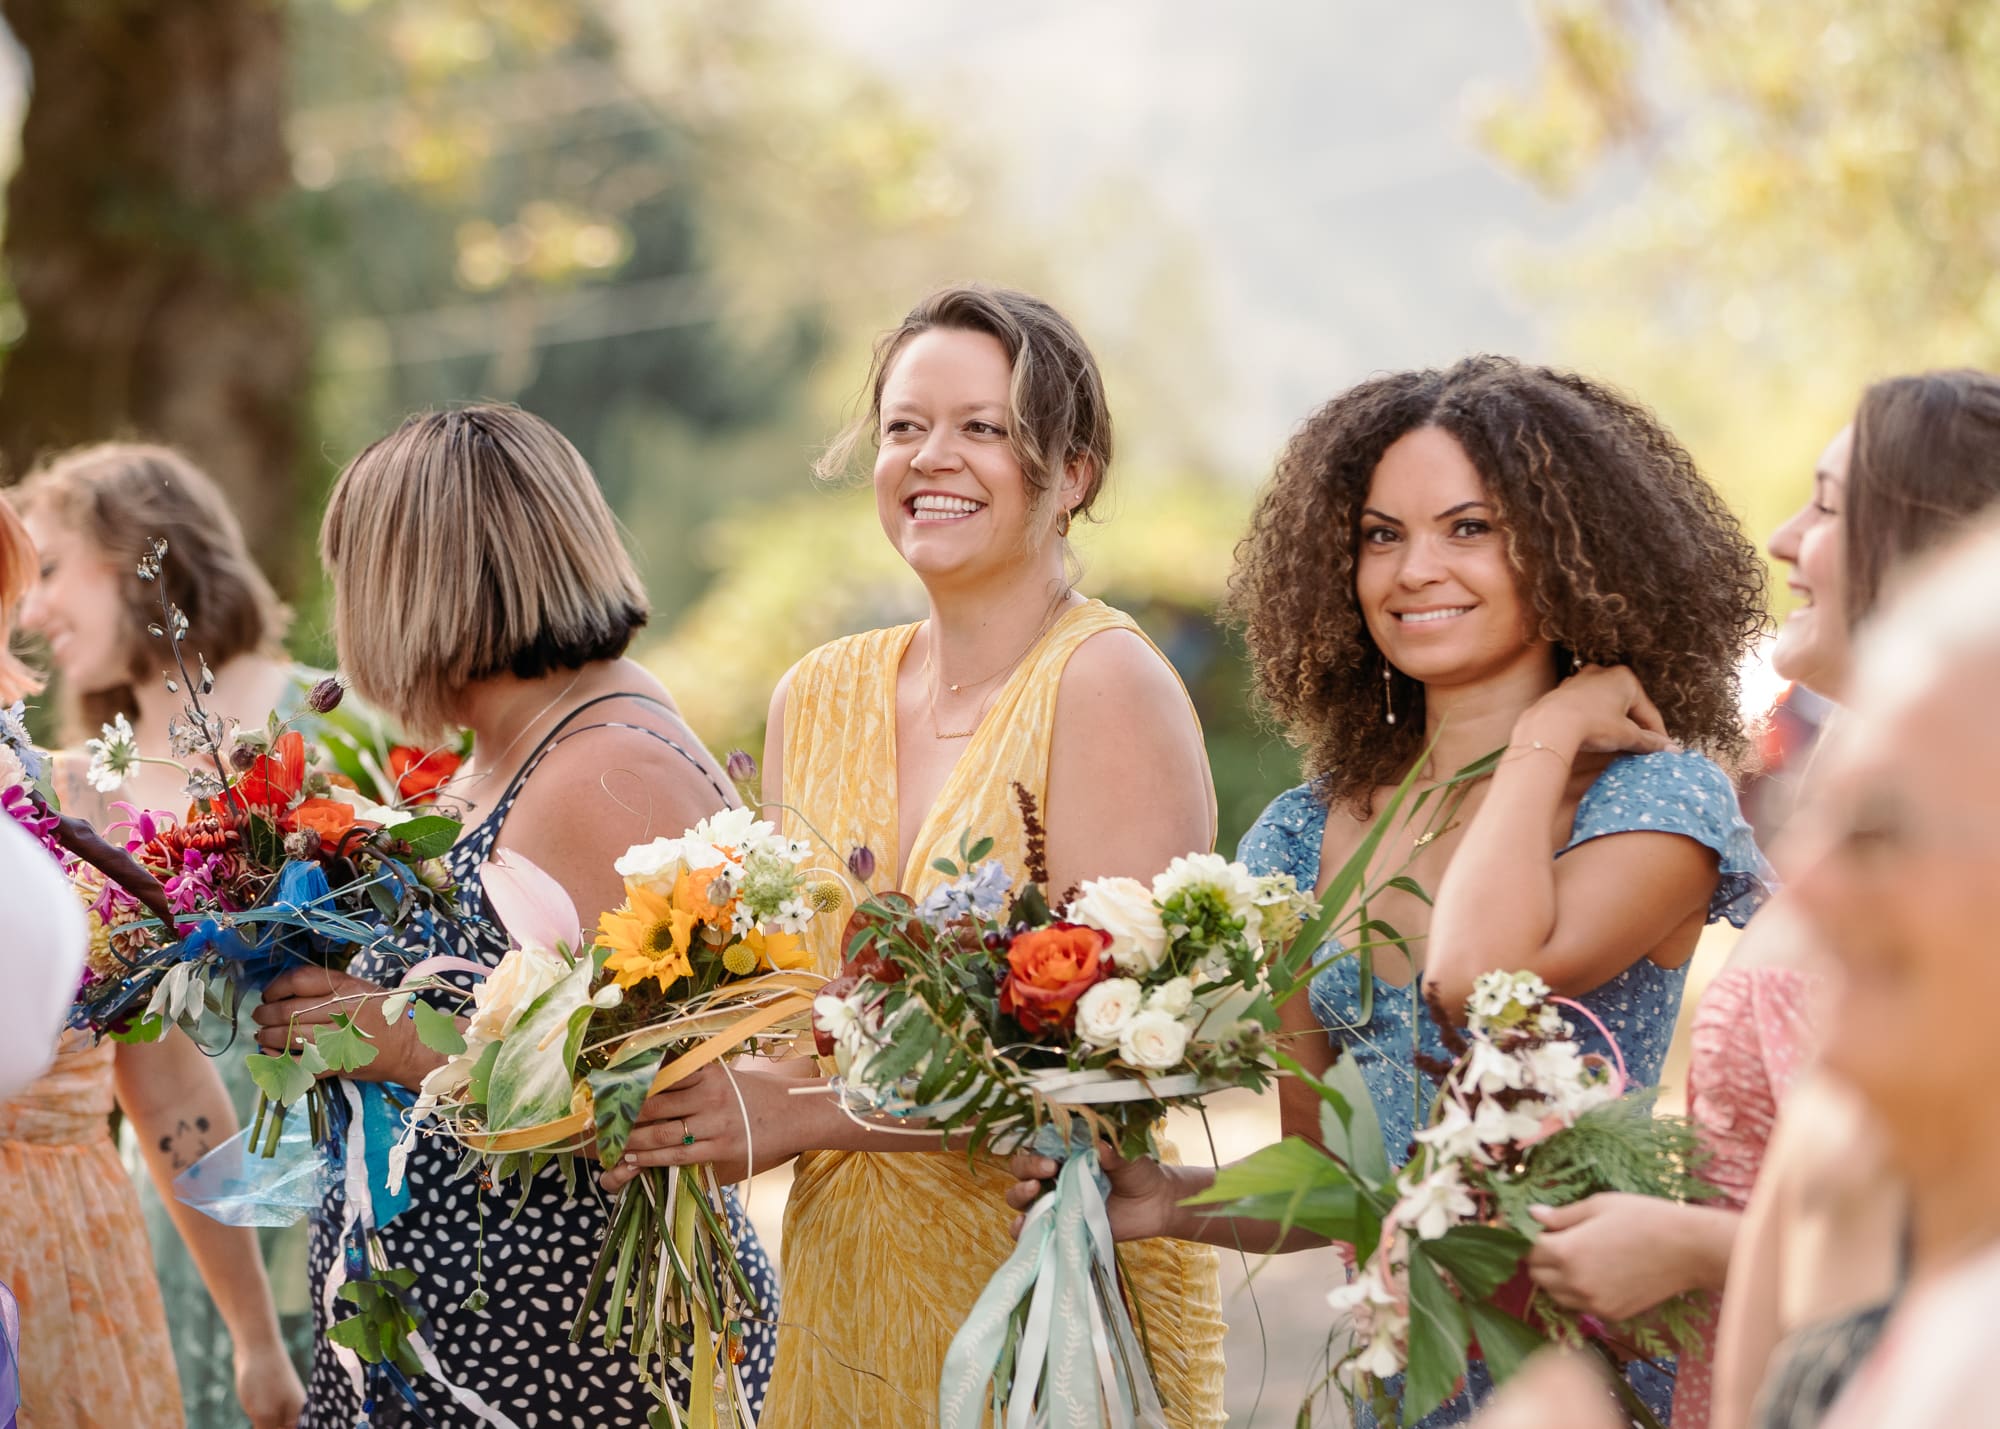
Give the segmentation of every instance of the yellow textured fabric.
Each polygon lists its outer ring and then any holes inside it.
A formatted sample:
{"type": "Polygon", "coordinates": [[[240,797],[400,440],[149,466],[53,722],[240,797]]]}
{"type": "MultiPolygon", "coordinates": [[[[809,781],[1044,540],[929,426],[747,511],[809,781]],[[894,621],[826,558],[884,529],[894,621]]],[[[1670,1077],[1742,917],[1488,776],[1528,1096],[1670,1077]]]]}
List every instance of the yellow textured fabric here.
{"type": "MultiPolygon", "coordinates": [[[[785,1216],[782,1309],[776,1364],[761,1422],[768,1429],[922,1425],[935,1422],[938,1384],[946,1348],[993,1272],[1012,1250],[1005,1164],[985,1158],[974,1169],[962,1153],[815,1152],[800,1157],[785,1216]]],[[[1010,787],[1017,780],[1044,805],[1058,684],[1068,658],[1085,639],[1107,629],[1138,630],[1129,617],[1094,600],[1065,613],[1003,686],[922,825],[903,878],[891,867],[899,847],[895,699],[896,673],[917,626],[870,632],[824,645],[800,662],[787,699],[783,781],[789,834],[808,839],[807,821],[841,851],[862,843],[878,854],[877,892],[898,886],[918,897],[941,881],[931,860],[955,855],[962,831],[989,837],[1017,883],[1025,878],[1025,842],[1010,787]]],[[[1223,1324],[1215,1251],[1186,1242],[1159,1240],[1123,1245],[1121,1253],[1150,1342],[1164,1406],[1177,1429],[1223,1425],[1223,1324]]],[[[837,971],[839,929],[808,930],[820,969],[837,971]]]]}

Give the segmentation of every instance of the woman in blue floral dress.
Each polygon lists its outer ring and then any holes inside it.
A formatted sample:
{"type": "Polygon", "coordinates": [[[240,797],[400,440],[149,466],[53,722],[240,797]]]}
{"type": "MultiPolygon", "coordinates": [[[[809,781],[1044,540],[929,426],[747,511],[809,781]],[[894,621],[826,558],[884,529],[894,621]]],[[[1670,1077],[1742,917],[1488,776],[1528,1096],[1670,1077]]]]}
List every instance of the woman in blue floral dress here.
{"type": "MultiPolygon", "coordinates": [[[[1231,596],[1245,627],[1260,692],[1303,753],[1308,782],[1279,796],[1242,841],[1240,856],[1256,872],[1286,871],[1316,889],[1348,860],[1412,766],[1421,790],[1499,749],[1497,768],[1441,813],[1435,798],[1389,833],[1376,854],[1370,881],[1404,871],[1429,895],[1390,889],[1369,910],[1408,938],[1409,962],[1324,947],[1310,993],[1283,1012],[1300,1063],[1320,1075],[1346,1050],[1378,1104],[1391,1163],[1405,1162],[1434,1090],[1419,1063],[1446,1053],[1427,1001],[1459,1020],[1476,977],[1490,970],[1530,969],[1604,1023],[1636,1085],[1656,1082],[1675,1024],[1688,962],[1705,922],[1745,920],[1764,897],[1766,871],[1722,766],[1743,752],[1735,670],[1764,621],[1763,574],[1754,549],[1678,443],[1642,407],[1572,375],[1484,356],[1445,369],[1380,376],[1338,397],[1310,417],[1285,452],[1240,550],[1231,596]]],[[[1213,1171],[1140,1162],[1114,1172],[1113,1223],[1122,1238],[1164,1233],[1254,1249],[1291,1249],[1269,1224],[1204,1216],[1178,1202],[1212,1181],[1213,1171]]],[[[1279,1090],[1286,1133],[1318,1138],[1318,1098],[1290,1080],[1279,1090]]],[[[1671,1366],[1634,1364],[1629,1377],[1658,1416],[1669,1408],[1671,1366]]],[[[1475,1362],[1464,1390],[1423,1424],[1461,1423],[1491,1384],[1475,1362]]],[[[1578,1017],[1584,1051],[1610,1052],[1602,1034],[1578,1017]]]]}

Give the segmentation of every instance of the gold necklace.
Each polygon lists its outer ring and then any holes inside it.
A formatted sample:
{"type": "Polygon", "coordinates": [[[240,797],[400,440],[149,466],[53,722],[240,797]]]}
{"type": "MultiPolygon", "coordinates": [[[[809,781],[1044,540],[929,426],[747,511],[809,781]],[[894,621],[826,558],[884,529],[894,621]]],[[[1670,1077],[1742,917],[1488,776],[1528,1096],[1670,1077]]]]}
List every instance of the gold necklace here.
{"type": "MultiPolygon", "coordinates": [[[[928,711],[934,739],[944,741],[970,738],[977,730],[996,691],[989,690],[980,703],[971,727],[961,731],[947,731],[940,729],[936,707],[937,679],[933,642],[927,643],[925,666],[928,711]]],[[[968,685],[975,687],[997,681],[1010,674],[1040,642],[1057,621],[1064,603],[1073,592],[1066,587],[1054,600],[1042,624],[1025,647],[1004,668],[981,680],[949,684],[948,689],[955,695],[968,685]]]]}

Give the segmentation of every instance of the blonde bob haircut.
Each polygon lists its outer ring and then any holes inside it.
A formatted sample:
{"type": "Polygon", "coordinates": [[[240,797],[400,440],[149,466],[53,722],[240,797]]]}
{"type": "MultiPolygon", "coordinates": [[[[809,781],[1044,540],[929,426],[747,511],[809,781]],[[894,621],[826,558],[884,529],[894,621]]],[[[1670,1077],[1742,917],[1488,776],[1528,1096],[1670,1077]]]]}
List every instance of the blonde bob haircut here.
{"type": "Polygon", "coordinates": [[[160,594],[183,611],[190,625],[182,646],[191,661],[197,653],[216,668],[244,654],[283,660],[283,639],[292,619],[249,550],[240,522],[217,484],[176,449],[147,443],[106,442],[71,450],[31,472],[8,497],[20,515],[51,518],[84,539],[113,567],[120,589],[126,662],[121,683],[98,690],[64,690],[59,715],[65,741],[75,745],[121,713],[135,714],[138,685],[163,678],[173,659],[166,641],[149,635],[149,625],[160,622],[160,594]],[[136,565],[154,538],[164,539],[169,546],[157,585],[139,580],[136,565]]]}
{"type": "Polygon", "coordinates": [[[357,692],[423,738],[439,737],[456,721],[460,694],[469,684],[506,672],[526,680],[620,656],[649,616],[647,598],[596,479],[577,448],[546,422],[512,405],[484,404],[416,415],[357,455],[335,484],[321,530],[321,552],[334,586],[334,622],[341,667],[357,692]]]}
{"type": "Polygon", "coordinates": [[[9,650],[13,612],[35,582],[37,567],[37,554],[28,534],[8,503],[0,500],[0,707],[40,691],[41,682],[34,672],[9,650]]]}

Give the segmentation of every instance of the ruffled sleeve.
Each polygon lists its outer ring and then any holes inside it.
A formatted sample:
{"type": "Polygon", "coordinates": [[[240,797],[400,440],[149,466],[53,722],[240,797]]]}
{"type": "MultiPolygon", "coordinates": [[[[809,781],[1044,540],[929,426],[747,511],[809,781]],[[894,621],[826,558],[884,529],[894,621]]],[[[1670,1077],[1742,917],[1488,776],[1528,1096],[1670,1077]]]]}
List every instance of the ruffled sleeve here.
{"type": "Polygon", "coordinates": [[[1301,887],[1309,890],[1317,883],[1321,848],[1327,816],[1326,807],[1315,797],[1311,785],[1302,784],[1277,795],[1239,841],[1237,857],[1254,875],[1291,873],[1301,887]]]}
{"type": "Polygon", "coordinates": [[[1594,838],[1626,832],[1664,832],[1685,835],[1718,853],[1719,879],[1709,907],[1708,922],[1726,920],[1741,929],[1776,888],[1775,876],[1757,845],[1728,776],[1708,757],[1685,750],[1620,756],[1609,765],[1580,800],[1566,852],[1594,838]]]}

